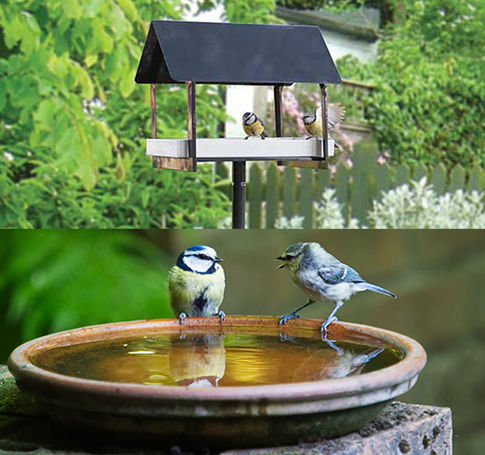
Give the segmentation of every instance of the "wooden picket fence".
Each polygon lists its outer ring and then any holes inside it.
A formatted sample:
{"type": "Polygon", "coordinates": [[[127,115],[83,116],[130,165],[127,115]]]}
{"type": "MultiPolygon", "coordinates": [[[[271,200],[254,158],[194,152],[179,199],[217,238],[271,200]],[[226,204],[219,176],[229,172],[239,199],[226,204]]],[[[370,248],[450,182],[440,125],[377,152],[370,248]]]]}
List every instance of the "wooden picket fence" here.
{"type": "Polygon", "coordinates": [[[472,169],[467,172],[462,166],[458,165],[449,174],[442,163],[430,171],[420,164],[412,169],[405,165],[394,167],[376,164],[375,154],[367,151],[357,151],[354,155],[354,165],[351,170],[340,164],[333,180],[330,176],[330,172],[326,170],[298,169],[287,167],[282,169],[273,164],[265,166],[255,163],[250,166],[247,185],[248,215],[249,228],[272,228],[279,217],[304,216],[304,228],[314,228],[314,202],[320,200],[324,188],[335,188],[337,198],[344,206],[344,216],[357,218],[361,223],[365,222],[366,214],[372,207],[372,201],[381,197],[381,192],[426,176],[437,192],[441,194],[459,189],[485,191],[485,171],[479,168],[472,169]]]}

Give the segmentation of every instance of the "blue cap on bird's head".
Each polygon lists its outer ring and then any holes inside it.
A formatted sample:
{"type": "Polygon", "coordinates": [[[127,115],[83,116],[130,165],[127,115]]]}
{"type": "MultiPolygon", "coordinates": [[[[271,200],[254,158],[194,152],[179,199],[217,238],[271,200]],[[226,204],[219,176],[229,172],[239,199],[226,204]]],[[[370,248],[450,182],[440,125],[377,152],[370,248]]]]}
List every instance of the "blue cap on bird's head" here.
{"type": "Polygon", "coordinates": [[[213,249],[207,246],[203,245],[195,245],[191,247],[190,247],[184,251],[186,252],[193,252],[202,251],[208,249],[214,250],[213,249]]]}
{"type": "Polygon", "coordinates": [[[245,112],[242,118],[244,123],[248,125],[256,121],[256,115],[252,112],[245,112]]]}

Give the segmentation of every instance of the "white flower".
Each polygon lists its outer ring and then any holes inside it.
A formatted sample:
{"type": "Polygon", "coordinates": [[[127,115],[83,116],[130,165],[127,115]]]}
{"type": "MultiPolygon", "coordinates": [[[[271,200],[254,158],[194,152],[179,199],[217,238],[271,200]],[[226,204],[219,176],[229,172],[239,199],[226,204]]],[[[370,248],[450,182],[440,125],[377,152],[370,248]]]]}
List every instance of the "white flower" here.
{"type": "Polygon", "coordinates": [[[8,152],[4,152],[4,155],[7,161],[11,161],[10,162],[14,160],[14,157],[12,153],[8,152]]]}

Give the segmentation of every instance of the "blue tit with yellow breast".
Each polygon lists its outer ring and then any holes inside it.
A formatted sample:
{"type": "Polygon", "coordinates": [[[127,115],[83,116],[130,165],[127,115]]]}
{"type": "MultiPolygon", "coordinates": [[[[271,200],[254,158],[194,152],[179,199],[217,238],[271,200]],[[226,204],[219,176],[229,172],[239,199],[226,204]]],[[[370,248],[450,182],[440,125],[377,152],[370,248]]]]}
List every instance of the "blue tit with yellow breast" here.
{"type": "Polygon", "coordinates": [[[263,121],[257,117],[255,113],[251,112],[244,113],[242,118],[243,122],[243,129],[247,136],[246,139],[247,139],[251,136],[261,137],[259,138],[264,139],[267,137],[263,121]]]}
{"type": "Polygon", "coordinates": [[[327,327],[333,322],[337,321],[336,313],[346,301],[355,294],[362,291],[368,290],[396,298],[393,293],[379,286],[367,282],[352,268],[341,262],[329,253],[319,244],[314,242],[310,243],[300,242],[288,247],[286,251],[277,259],[284,262],[278,268],[288,268],[294,282],[308,297],[307,303],[289,314],[280,317],[280,324],[286,324],[288,320],[299,317],[296,313],[315,302],[323,302],[328,301],[334,303],[334,308],[321,326],[321,333],[326,339],[327,333],[327,327]]]}
{"type": "MultiPolygon", "coordinates": [[[[321,138],[323,133],[322,120],[322,111],[320,106],[314,114],[306,114],[302,117],[306,132],[309,134],[308,140],[312,137],[321,138]]],[[[340,125],[345,115],[345,111],[343,107],[338,104],[330,103],[328,106],[328,121],[327,119],[329,135],[340,125]]]]}
{"type": "Polygon", "coordinates": [[[179,255],[176,265],[169,270],[169,292],[171,309],[179,319],[181,324],[186,317],[219,316],[222,322],[225,316],[224,312],[219,310],[223,300],[225,285],[225,277],[223,268],[220,264],[221,260],[213,248],[203,245],[196,245],[187,249],[179,255]]]}

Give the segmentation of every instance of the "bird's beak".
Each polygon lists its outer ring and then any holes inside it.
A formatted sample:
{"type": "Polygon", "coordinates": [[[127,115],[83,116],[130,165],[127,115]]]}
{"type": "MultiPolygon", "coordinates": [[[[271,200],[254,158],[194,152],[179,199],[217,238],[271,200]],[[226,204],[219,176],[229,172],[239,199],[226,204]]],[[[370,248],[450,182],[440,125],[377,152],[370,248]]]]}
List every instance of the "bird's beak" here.
{"type": "MultiPolygon", "coordinates": [[[[280,265],[276,268],[279,269],[284,268],[286,265],[286,263],[284,263],[280,265]]],[[[277,260],[286,261],[284,260],[286,259],[281,256],[280,256],[276,258],[277,260]]]]}
{"type": "Polygon", "coordinates": [[[223,262],[223,259],[216,256],[217,257],[213,260],[217,263],[223,262]]]}

